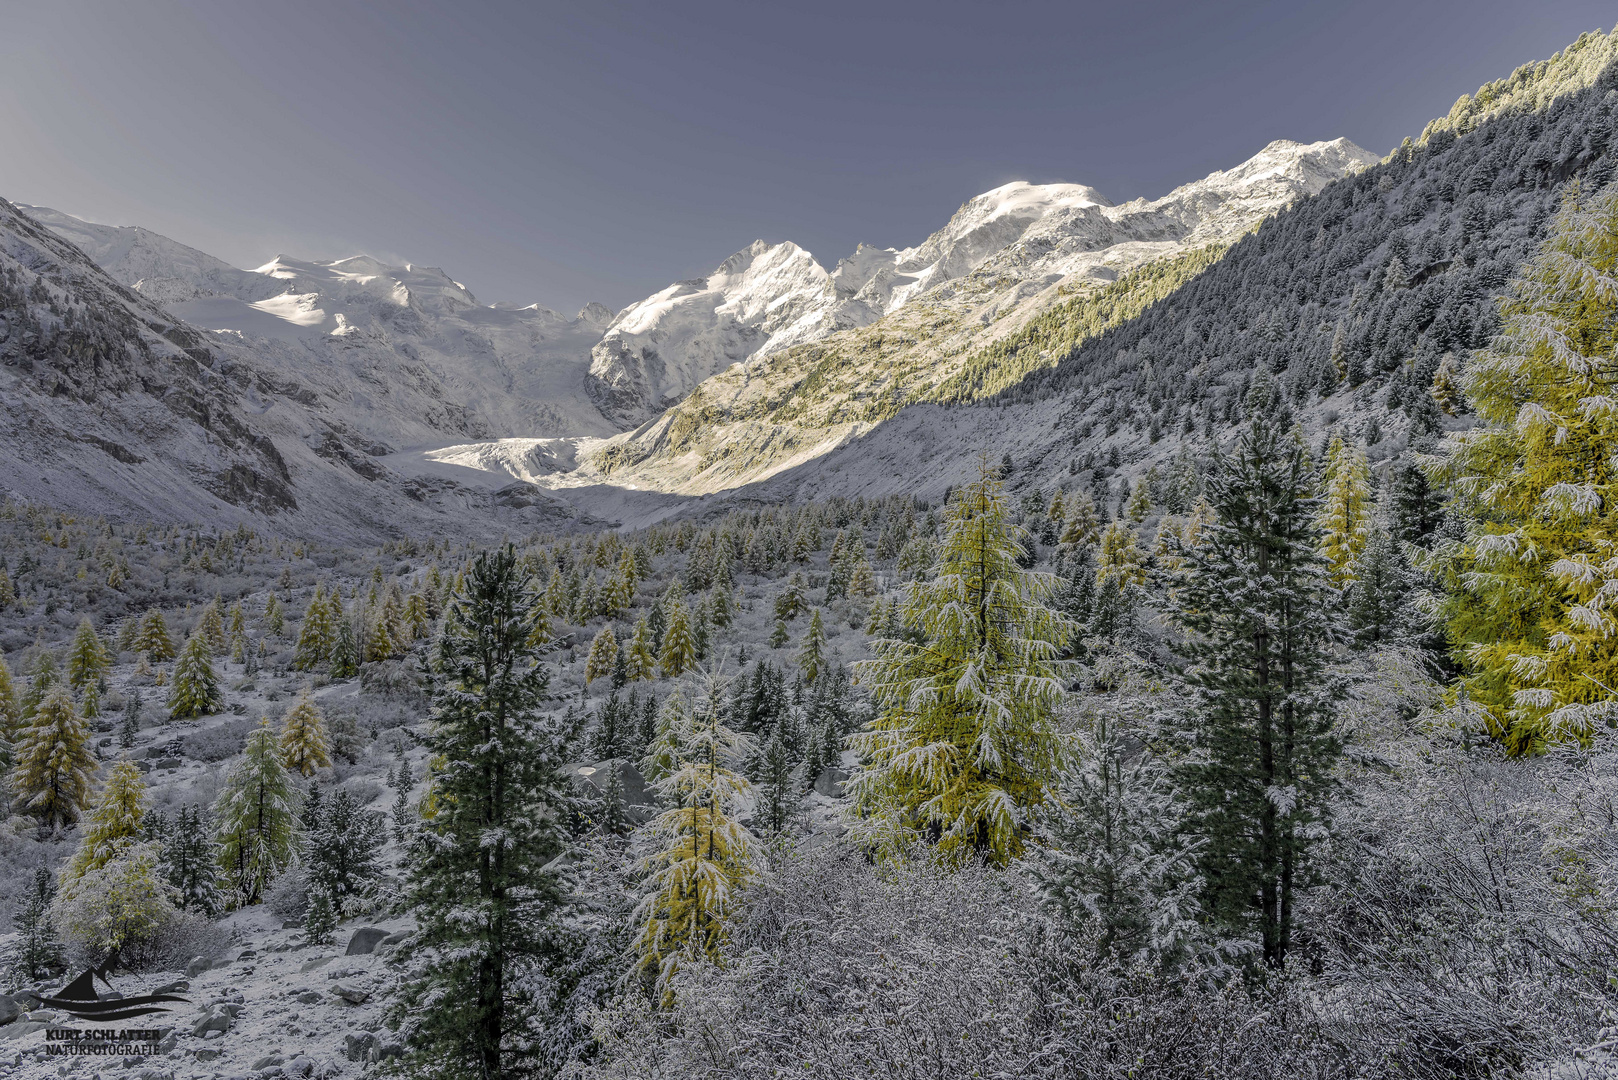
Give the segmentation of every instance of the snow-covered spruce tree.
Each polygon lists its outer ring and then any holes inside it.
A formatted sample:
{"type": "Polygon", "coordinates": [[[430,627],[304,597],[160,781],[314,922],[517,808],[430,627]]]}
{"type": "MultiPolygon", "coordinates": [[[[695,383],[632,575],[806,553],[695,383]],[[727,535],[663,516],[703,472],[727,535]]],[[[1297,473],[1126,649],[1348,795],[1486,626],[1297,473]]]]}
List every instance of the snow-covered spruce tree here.
{"type": "Polygon", "coordinates": [[[57,937],[51,914],[55,891],[54,878],[48,869],[40,867],[33,874],[32,885],[14,918],[16,942],[11,954],[7,983],[14,989],[31,989],[36,982],[59,973],[65,967],[64,946],[57,937]]]}
{"type": "Polygon", "coordinates": [[[540,647],[528,643],[538,613],[512,546],[477,556],[447,614],[439,651],[441,664],[425,746],[434,765],[427,803],[433,808],[410,852],[404,901],[419,924],[400,952],[408,970],[390,1016],[400,1023],[409,1048],[405,1066],[416,1076],[493,1078],[518,1072],[549,1021],[540,1010],[526,1006],[517,989],[524,975],[543,975],[557,958],[557,927],[570,898],[566,880],[550,864],[567,844],[566,819],[572,784],[562,770],[572,732],[560,719],[542,714],[549,678],[540,647]]]}
{"type": "Polygon", "coordinates": [[[206,635],[199,631],[189,636],[176,661],[168,701],[170,720],[188,719],[216,712],[223,706],[223,696],[220,688],[218,675],[213,666],[212,649],[206,635]]]}
{"type": "Polygon", "coordinates": [[[133,640],[133,648],[139,652],[143,652],[153,661],[163,661],[175,658],[176,650],[164,616],[159,609],[153,608],[148,610],[142,618],[133,640]]]}
{"type": "Polygon", "coordinates": [[[776,727],[759,752],[756,773],[759,779],[757,787],[758,801],[757,812],[762,828],[778,834],[786,830],[797,813],[803,788],[804,761],[789,723],[792,716],[790,711],[776,727]]]}
{"type": "Polygon", "coordinates": [[[164,879],[174,891],[175,903],[182,909],[213,918],[223,910],[224,901],[219,888],[220,855],[219,847],[203,807],[192,805],[181,808],[156,839],[161,845],[159,868],[164,879]]]}
{"type": "Polygon", "coordinates": [[[1207,481],[1207,499],[1214,515],[1170,582],[1177,620],[1191,635],[1183,650],[1189,666],[1182,677],[1190,701],[1177,726],[1183,750],[1176,777],[1189,804],[1190,830],[1205,841],[1198,859],[1205,883],[1203,902],[1211,917],[1232,932],[1257,934],[1266,966],[1280,968],[1291,945],[1295,898],[1306,881],[1311,850],[1326,834],[1328,801],[1339,746],[1333,732],[1334,708],[1343,685],[1330,669],[1330,650],[1337,635],[1335,595],[1319,545],[1313,479],[1301,445],[1284,433],[1290,419],[1274,403],[1268,384],[1256,382],[1248,400],[1249,419],[1231,451],[1219,457],[1207,481]]]}
{"type": "Polygon", "coordinates": [[[147,808],[146,790],[139,768],[127,758],[114,765],[92,809],[87,826],[80,836],[78,847],[61,872],[59,884],[63,892],[71,892],[75,884],[86,875],[100,870],[126,847],[140,838],[147,808]]]}
{"type": "Polygon", "coordinates": [[[326,731],[323,715],[306,687],[283,720],[279,740],[282,759],[286,768],[305,777],[311,776],[318,769],[331,767],[330,744],[326,731]]]}
{"type": "Polygon", "coordinates": [[[1322,496],[1316,522],[1321,534],[1321,549],[1327,561],[1332,582],[1340,587],[1355,578],[1361,556],[1369,540],[1372,529],[1372,508],[1369,465],[1364,450],[1356,444],[1345,443],[1340,436],[1334,436],[1327,450],[1322,496]]]}
{"type": "Polygon", "coordinates": [[[1355,575],[1346,590],[1347,623],[1359,648],[1369,648],[1409,638],[1415,629],[1418,617],[1411,605],[1414,577],[1399,545],[1387,531],[1381,528],[1372,528],[1356,564],[1355,575]]]}
{"type": "Polygon", "coordinates": [[[311,897],[323,894],[335,915],[341,918],[355,899],[363,895],[372,887],[380,873],[378,860],[384,837],[382,814],[359,807],[348,790],[341,789],[328,801],[324,801],[313,814],[305,814],[302,853],[311,897]]]}
{"type": "Polygon", "coordinates": [[[1442,610],[1466,695],[1484,708],[1493,732],[1512,754],[1528,754],[1560,739],[1585,739],[1610,718],[1618,679],[1618,376],[1611,360],[1618,348],[1618,187],[1587,197],[1570,193],[1538,255],[1523,266],[1500,310],[1504,325],[1491,346],[1475,353],[1463,379],[1466,397],[1483,424],[1449,436],[1433,477],[1447,485],[1466,523],[1465,539],[1440,542],[1424,565],[1447,589],[1442,610]]]}
{"type": "Polygon", "coordinates": [[[993,471],[985,466],[978,481],[961,490],[949,504],[939,560],[926,582],[911,582],[904,591],[901,624],[914,633],[871,642],[875,658],[856,667],[859,680],[870,687],[879,714],[849,741],[862,760],[848,788],[862,817],[897,815],[897,821],[876,822],[874,828],[918,833],[934,844],[940,859],[955,861],[981,856],[1001,866],[1022,853],[1029,812],[1047,801],[1060,759],[1052,714],[1062,697],[1066,662],[1056,659],[1074,631],[1072,623],[1046,605],[1063,583],[1053,575],[1026,571],[1019,564],[1022,530],[1010,521],[1002,488],[993,471]]]}
{"type": "Polygon", "coordinates": [[[654,784],[670,776],[678,769],[682,748],[687,744],[694,719],[682,688],[677,683],[671,693],[666,697],[657,710],[652,736],[648,742],[646,752],[640,763],[642,774],[649,782],[654,784]]]}
{"type": "Polygon", "coordinates": [[[359,673],[361,660],[359,648],[350,621],[346,618],[339,621],[336,630],[330,660],[330,672],[334,679],[350,679],[359,673]]]}
{"type": "Polygon", "coordinates": [[[646,893],[634,913],[640,928],[635,947],[641,972],[650,978],[665,1004],[672,1000],[670,981],[682,962],[698,958],[716,959],[727,936],[727,919],[738,892],[753,875],[747,832],[732,815],[733,803],[751,787],[735,768],[753,750],[751,739],[728,728],[722,721],[723,680],[711,671],[706,677],[705,698],[700,715],[679,733],[680,743],[672,748],[673,768],[652,785],[668,808],[645,826],[646,843],[655,850],[639,862],[646,893]]]}
{"type": "Polygon", "coordinates": [[[9,781],[15,810],[37,817],[48,830],[75,823],[87,804],[97,764],[88,746],[88,731],[66,687],[59,686],[47,691],[18,740],[9,781]]]}
{"type": "Polygon", "coordinates": [[[1185,812],[1163,762],[1145,745],[1144,732],[1122,730],[1110,707],[1090,714],[1077,733],[1071,769],[1064,774],[1059,793],[1045,821],[1051,843],[1039,846],[1029,865],[1041,888],[1042,898],[1065,930],[1079,940],[1091,939],[1101,957],[1113,962],[1172,961],[1195,932],[1201,883],[1195,865],[1196,844],[1179,829],[1185,812]]]}
{"type": "Polygon", "coordinates": [[[290,777],[282,762],[274,733],[266,719],[248,737],[242,758],[230,770],[213,810],[220,841],[219,857],[222,875],[232,891],[233,905],[254,905],[262,899],[266,886],[290,864],[295,850],[296,826],[295,802],[290,777]]]}

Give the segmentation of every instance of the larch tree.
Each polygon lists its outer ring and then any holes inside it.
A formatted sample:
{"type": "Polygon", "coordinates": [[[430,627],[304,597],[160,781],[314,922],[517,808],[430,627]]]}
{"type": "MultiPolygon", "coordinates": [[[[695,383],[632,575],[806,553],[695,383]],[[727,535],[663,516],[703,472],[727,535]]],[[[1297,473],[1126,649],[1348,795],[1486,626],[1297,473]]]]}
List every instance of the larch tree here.
{"type": "Polygon", "coordinates": [[[322,712],[315,703],[308,689],[305,689],[283,719],[279,740],[282,761],[287,769],[302,776],[311,776],[317,769],[331,767],[330,744],[322,712]]]}
{"type": "Polygon", "coordinates": [[[15,681],[2,655],[0,655],[0,739],[9,744],[14,743],[17,739],[23,724],[21,699],[16,687],[15,681]]]}
{"type": "Polygon", "coordinates": [[[634,626],[631,640],[628,647],[626,660],[629,678],[634,681],[654,679],[656,675],[656,658],[652,645],[652,634],[647,618],[643,615],[634,626]]]}
{"type": "Polygon", "coordinates": [[[733,815],[735,801],[751,789],[736,767],[753,751],[751,739],[730,729],[722,721],[723,682],[717,674],[709,673],[701,715],[679,731],[680,744],[672,747],[672,769],[655,782],[654,788],[668,807],[645,826],[647,842],[655,850],[638,864],[647,891],[634,913],[640,928],[636,942],[640,970],[651,979],[665,1004],[673,1001],[670,981],[682,962],[699,959],[717,960],[727,936],[727,920],[738,894],[753,874],[747,833],[733,815]]]}
{"type": "Polygon", "coordinates": [[[74,824],[88,801],[97,764],[88,744],[89,733],[66,687],[58,686],[47,691],[18,740],[9,782],[15,810],[38,817],[47,829],[74,824]]]}
{"type": "Polygon", "coordinates": [[[204,606],[192,634],[201,634],[206,640],[213,655],[226,655],[228,650],[227,632],[217,597],[204,606]]]}
{"type": "MultiPolygon", "coordinates": [[[[85,618],[80,623],[70,644],[66,663],[68,684],[82,695],[88,691],[93,694],[111,667],[111,660],[104,644],[89,619],[85,618]]],[[[91,716],[96,715],[86,707],[85,714],[91,716]]]]}
{"type": "Polygon", "coordinates": [[[417,928],[400,950],[407,970],[392,1014],[400,1023],[416,1068],[431,1076],[494,1078],[512,1075],[542,1036],[549,1018],[543,1009],[524,1006],[523,980],[551,978],[559,961],[558,926],[572,900],[565,878],[553,863],[566,846],[572,785],[562,768],[576,722],[544,712],[549,678],[542,647],[529,643],[539,611],[511,545],[477,556],[446,615],[430,721],[423,742],[433,764],[421,827],[408,858],[405,902],[417,918],[417,928]]]}
{"type": "Polygon", "coordinates": [[[608,676],[612,673],[618,654],[618,645],[610,622],[593,639],[586,661],[584,676],[586,685],[597,678],[608,676]]]}
{"type": "Polygon", "coordinates": [[[659,658],[659,670],[664,677],[675,677],[692,668],[697,662],[697,649],[690,614],[679,586],[676,582],[663,597],[663,608],[667,622],[662,641],[659,658]]]}
{"type": "Polygon", "coordinates": [[[1332,582],[1340,587],[1355,579],[1359,562],[1373,530],[1373,514],[1369,464],[1363,449],[1356,444],[1345,443],[1340,436],[1335,436],[1328,447],[1322,496],[1316,522],[1321,538],[1321,549],[1327,561],[1332,582]]]}
{"type": "Polygon", "coordinates": [[[78,847],[61,872],[59,885],[65,891],[71,891],[72,885],[87,874],[98,871],[130,844],[140,838],[147,809],[146,790],[139,767],[126,759],[114,764],[90,814],[88,825],[80,837],[78,847]]]}
{"type": "MultiPolygon", "coordinates": [[[[328,660],[336,640],[337,624],[330,611],[322,585],[317,584],[304,613],[295,646],[293,666],[300,670],[311,670],[328,660]]],[[[341,602],[338,598],[339,612],[341,602]]]]}
{"type": "Polygon", "coordinates": [[[806,681],[812,685],[827,667],[827,647],[828,643],[820,610],[817,606],[812,612],[797,659],[806,681]]]}
{"type": "Polygon", "coordinates": [[[1108,524],[1101,535],[1097,560],[1097,584],[1115,583],[1120,587],[1143,584],[1145,580],[1145,554],[1140,545],[1136,529],[1125,521],[1117,520],[1108,524]]]}
{"type": "Polygon", "coordinates": [[[224,703],[218,675],[213,666],[213,650],[205,633],[199,630],[189,637],[176,661],[168,701],[170,718],[174,720],[187,719],[205,715],[218,711],[224,703]]]}
{"type": "Polygon", "coordinates": [[[1046,604],[1064,584],[1058,577],[1021,568],[1023,529],[1010,521],[1003,491],[993,471],[985,467],[978,481],[961,490],[947,507],[944,541],[929,580],[906,585],[899,621],[910,633],[871,642],[875,658],[857,665],[858,679],[871,689],[878,715],[850,740],[862,763],[848,785],[856,809],[880,831],[922,835],[947,862],[981,856],[1001,866],[1023,853],[1030,812],[1047,802],[1061,757],[1052,713],[1061,700],[1067,662],[1057,659],[1075,629],[1071,622],[1046,604]]]}
{"type": "Polygon", "coordinates": [[[1488,347],[1475,353],[1462,379],[1466,398],[1483,423],[1449,436],[1432,478],[1447,485],[1466,526],[1464,539],[1439,541],[1422,566],[1446,586],[1442,611],[1465,696],[1482,707],[1491,730],[1512,754],[1530,754],[1557,740],[1585,740],[1612,718],[1618,691],[1618,360],[1618,188],[1591,196],[1569,195],[1538,254],[1523,266],[1501,306],[1502,330],[1488,347]]]}
{"type": "Polygon", "coordinates": [[[268,720],[264,720],[248,737],[242,758],[230,770],[213,810],[219,834],[219,857],[222,874],[231,887],[236,904],[251,905],[262,900],[266,886],[289,865],[295,853],[296,809],[294,792],[268,720]]]}
{"type": "Polygon", "coordinates": [[[148,610],[141,620],[132,642],[134,650],[144,652],[151,660],[159,662],[175,658],[176,648],[162,612],[157,607],[148,610]]]}
{"type": "Polygon", "coordinates": [[[1266,966],[1281,968],[1291,947],[1296,897],[1306,883],[1311,853],[1325,833],[1338,744],[1334,731],[1335,703],[1343,684],[1331,671],[1331,651],[1337,636],[1335,595],[1319,545],[1314,479],[1301,446],[1283,432],[1288,419],[1258,383],[1249,397],[1250,419],[1231,451],[1219,457],[1206,483],[1212,517],[1172,578],[1171,594],[1178,622],[1190,635],[1181,648],[1188,665],[1180,677],[1189,701],[1177,724],[1177,779],[1188,804],[1188,829],[1203,840],[1199,867],[1204,879],[1203,905],[1213,919],[1233,931],[1257,936],[1266,966]]]}

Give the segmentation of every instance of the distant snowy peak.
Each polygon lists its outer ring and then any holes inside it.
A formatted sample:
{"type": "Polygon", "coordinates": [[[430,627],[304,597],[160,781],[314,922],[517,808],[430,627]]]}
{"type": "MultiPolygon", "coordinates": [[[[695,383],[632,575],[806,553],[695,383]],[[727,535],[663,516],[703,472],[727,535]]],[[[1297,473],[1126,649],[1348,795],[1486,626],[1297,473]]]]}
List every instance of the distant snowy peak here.
{"type": "Polygon", "coordinates": [[[918,300],[952,301],[962,294],[986,309],[1003,310],[1064,282],[1105,282],[1136,266],[1190,247],[1230,240],[1265,217],[1343,176],[1373,164],[1377,158],[1344,139],[1308,144],[1278,140],[1238,166],[1183,186],[1160,199],[1114,205],[1094,188],[1078,184],[1008,183],[966,201],[944,227],[913,248],[897,249],[862,245],[829,274],[800,246],[759,241],[732,256],[706,278],[677,283],[621,312],[593,351],[587,389],[605,414],[626,425],[640,424],[684,397],[702,381],[741,361],[826,337],[839,330],[865,326],[918,300]],[[980,294],[999,288],[1001,298],[980,294]]]}
{"type": "Polygon", "coordinates": [[[838,328],[834,321],[837,303],[831,276],[807,251],[790,242],[773,244],[760,240],[727,258],[708,277],[678,282],[620,312],[593,350],[586,388],[603,413],[621,423],[634,426],[684,397],[698,383],[738,361],[821,337],[838,328]]]}
{"type": "Polygon", "coordinates": [[[215,257],[139,226],[111,226],[91,222],[47,207],[16,204],[19,209],[83,251],[114,279],[162,305],[212,295],[249,296],[254,300],[263,299],[279,291],[272,283],[266,282],[215,257]]]}

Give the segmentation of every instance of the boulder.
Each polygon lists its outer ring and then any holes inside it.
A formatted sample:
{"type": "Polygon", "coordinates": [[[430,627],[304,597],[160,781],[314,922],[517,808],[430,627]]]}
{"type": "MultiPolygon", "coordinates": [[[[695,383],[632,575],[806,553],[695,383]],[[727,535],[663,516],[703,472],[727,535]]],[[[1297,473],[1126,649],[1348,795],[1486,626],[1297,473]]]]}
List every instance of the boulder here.
{"type": "Polygon", "coordinates": [[[304,962],[299,969],[300,973],[306,973],[317,969],[331,962],[335,957],[327,956],[312,959],[304,962]]]}
{"type": "Polygon", "coordinates": [[[299,1003],[307,1005],[317,1004],[322,1000],[322,996],[315,990],[305,990],[297,995],[296,999],[299,1003]]]}
{"type": "Polygon", "coordinates": [[[365,989],[338,984],[331,988],[331,992],[339,998],[353,1005],[360,1005],[370,999],[370,993],[365,989]]]}
{"type": "Polygon", "coordinates": [[[0,1025],[8,1024],[17,1019],[24,1011],[21,1005],[10,995],[0,995],[0,1025]]]}
{"type": "Polygon", "coordinates": [[[271,1053],[258,1059],[252,1064],[251,1069],[256,1072],[262,1070],[283,1065],[285,1060],[281,1055],[271,1053]]]}
{"type": "Polygon", "coordinates": [[[841,784],[849,778],[849,773],[835,766],[827,766],[816,778],[813,785],[813,790],[817,793],[827,797],[840,798],[843,793],[841,784]]]}
{"type": "Polygon", "coordinates": [[[206,1038],[210,1032],[215,1032],[221,1035],[229,1031],[232,1023],[232,1018],[230,1014],[222,1009],[210,1008],[197,1020],[192,1029],[192,1036],[202,1038],[206,1038]]]}
{"type": "Polygon", "coordinates": [[[185,971],[186,977],[195,977],[204,973],[210,969],[211,963],[208,958],[198,955],[191,960],[185,971]]]}
{"type": "Polygon", "coordinates": [[[345,1036],[344,1045],[344,1054],[349,1061],[362,1062],[369,1060],[370,1053],[377,1043],[376,1037],[368,1032],[351,1032],[345,1036]]]}
{"type": "Polygon", "coordinates": [[[346,950],[346,955],[366,955],[372,953],[378,944],[389,936],[388,931],[375,927],[363,927],[355,931],[351,937],[346,950]]]}

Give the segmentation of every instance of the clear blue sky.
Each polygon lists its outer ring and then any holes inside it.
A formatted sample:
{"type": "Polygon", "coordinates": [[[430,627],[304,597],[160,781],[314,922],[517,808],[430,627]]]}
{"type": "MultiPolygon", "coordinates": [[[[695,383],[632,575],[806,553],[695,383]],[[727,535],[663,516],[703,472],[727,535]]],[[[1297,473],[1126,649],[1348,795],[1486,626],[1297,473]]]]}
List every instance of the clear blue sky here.
{"type": "Polygon", "coordinates": [[[281,253],[326,259],[360,252],[443,267],[487,301],[539,302],[571,312],[592,298],[616,309],[677,279],[701,274],[755,238],[797,240],[829,267],[860,243],[916,244],[972,195],[1013,179],[1090,183],[1113,200],[1151,196],[1246,158],[1270,140],[1344,137],[1383,153],[1459,96],[1618,18],[1611,3],[1507,0],[1053,3],[847,2],[539,3],[172,0],[0,0],[0,195],[112,223],[144,225],[246,267],[281,253]]]}

